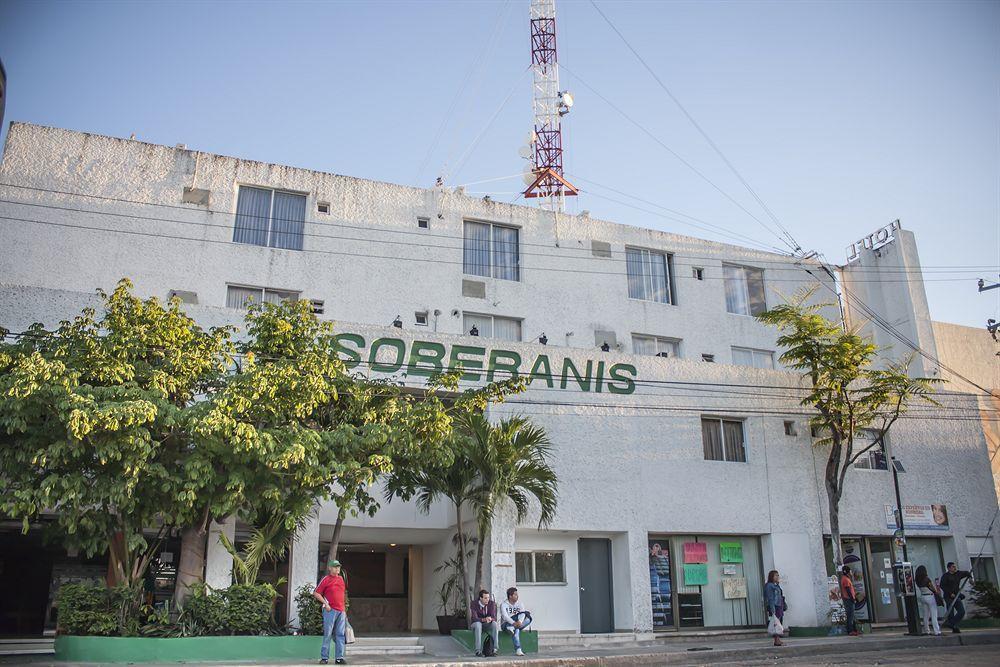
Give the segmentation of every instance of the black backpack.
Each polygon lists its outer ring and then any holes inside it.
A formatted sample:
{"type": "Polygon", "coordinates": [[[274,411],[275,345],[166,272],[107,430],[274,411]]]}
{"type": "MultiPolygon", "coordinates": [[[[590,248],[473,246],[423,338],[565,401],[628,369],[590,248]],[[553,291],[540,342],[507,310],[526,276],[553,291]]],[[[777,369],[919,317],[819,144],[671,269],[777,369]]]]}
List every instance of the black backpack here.
{"type": "Polygon", "coordinates": [[[484,637],[482,649],[482,652],[485,657],[493,657],[497,655],[497,648],[493,642],[493,638],[491,634],[488,634],[484,637]]]}

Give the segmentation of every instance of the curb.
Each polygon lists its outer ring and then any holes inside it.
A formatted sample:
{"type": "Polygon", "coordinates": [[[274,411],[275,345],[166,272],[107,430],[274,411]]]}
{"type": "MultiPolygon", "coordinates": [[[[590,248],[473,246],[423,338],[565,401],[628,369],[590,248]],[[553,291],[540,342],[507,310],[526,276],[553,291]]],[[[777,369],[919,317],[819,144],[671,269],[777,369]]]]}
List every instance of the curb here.
{"type": "MultiPolygon", "coordinates": [[[[854,642],[846,638],[841,641],[802,646],[790,645],[777,649],[772,646],[756,648],[693,650],[593,656],[584,654],[550,658],[540,657],[515,660],[509,659],[491,659],[488,664],[492,667],[573,667],[585,665],[599,667],[614,665],[699,665],[723,662],[733,662],[838,655],[897,650],[945,647],[979,646],[1000,644],[1000,632],[941,636],[943,637],[900,637],[854,642]]],[[[470,660],[447,660],[433,663],[420,663],[420,667],[464,667],[481,662],[470,660]]]]}

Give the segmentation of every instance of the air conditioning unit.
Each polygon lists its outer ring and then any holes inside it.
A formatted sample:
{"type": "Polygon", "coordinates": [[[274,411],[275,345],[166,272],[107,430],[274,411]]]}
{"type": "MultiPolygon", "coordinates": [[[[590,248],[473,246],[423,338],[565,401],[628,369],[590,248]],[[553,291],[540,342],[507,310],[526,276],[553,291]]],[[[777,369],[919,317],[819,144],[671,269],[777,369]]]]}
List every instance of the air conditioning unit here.
{"type": "Polygon", "coordinates": [[[198,297],[196,292],[183,290],[170,290],[168,293],[168,300],[172,299],[176,297],[183,303],[191,304],[195,305],[198,304],[198,297]]]}

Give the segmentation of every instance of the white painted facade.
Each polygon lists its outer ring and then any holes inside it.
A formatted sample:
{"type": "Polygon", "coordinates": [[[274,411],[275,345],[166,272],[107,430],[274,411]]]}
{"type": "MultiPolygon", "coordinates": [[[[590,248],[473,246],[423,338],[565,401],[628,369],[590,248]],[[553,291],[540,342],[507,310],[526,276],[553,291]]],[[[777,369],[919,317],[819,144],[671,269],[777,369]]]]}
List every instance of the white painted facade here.
{"type": "MultiPolygon", "coordinates": [[[[749,316],[727,313],[723,263],[763,268],[768,306],[822,278],[821,269],[806,273],[787,256],[596,220],[476,199],[442,188],[425,190],[32,125],[13,124],[0,168],[0,325],[16,332],[36,321],[50,326],[93,303],[95,288],[109,289],[123,276],[131,278],[139,295],[165,298],[174,289],[198,295],[187,311],[205,325],[239,322],[242,312],[225,307],[228,284],[294,291],[323,302],[324,317],[336,320],[338,331],[360,334],[368,347],[379,337],[442,343],[512,351],[528,363],[545,353],[556,363],[635,366],[636,391],[626,394],[533,382],[528,392],[491,410],[490,415],[525,414],[547,429],[555,446],[554,464],[560,480],[559,513],[548,531],[537,531],[537,516],[515,526],[510,516],[498,518],[488,542],[491,589],[498,594],[515,583],[515,552],[563,552],[565,582],[517,585],[540,630],[581,630],[578,539],[610,539],[613,629],[647,633],[654,630],[650,594],[649,540],[690,536],[707,541],[729,536],[759,545],[760,563],[745,576],[758,580],[772,567],[782,571],[790,625],[822,625],[828,609],[823,535],[828,532],[822,477],[825,452],[813,450],[805,416],[786,390],[801,382],[795,373],[732,365],[733,347],[775,351],[776,333],[749,316]],[[240,185],[304,193],[307,199],[303,251],[233,243],[234,213],[240,185]],[[493,222],[519,229],[520,281],[463,275],[463,224],[465,220],[493,222]],[[675,305],[629,299],[624,251],[628,245],[672,254],[675,305]],[[705,461],[702,416],[742,421],[747,462],[705,461]],[[520,318],[523,343],[471,337],[462,331],[465,312],[520,318]],[[679,359],[632,355],[633,333],[681,340],[679,359]],[[184,187],[208,191],[208,206],[183,202],[184,187]],[[485,283],[485,298],[463,296],[463,279],[485,283]],[[413,324],[416,312],[429,313],[427,327],[413,324]],[[610,352],[598,349],[612,334],[610,352]],[[398,314],[404,328],[390,326],[398,314]],[[786,420],[797,435],[786,435],[786,420]]],[[[951,521],[946,531],[910,531],[910,535],[939,538],[943,558],[967,563],[969,538],[983,537],[997,505],[982,425],[977,420],[934,420],[924,411],[900,421],[891,435],[895,454],[907,467],[899,482],[905,504],[947,504],[951,521]]],[[[410,504],[394,501],[371,518],[348,519],[344,542],[407,545],[410,565],[410,622],[412,629],[433,629],[439,575],[433,570],[452,549],[453,511],[441,504],[424,517],[410,504]]],[[[857,469],[849,475],[840,524],[844,535],[889,536],[883,506],[895,504],[889,472],[857,469]]],[[[293,589],[317,578],[321,542],[331,535],[336,508],[323,505],[316,520],[295,541],[289,569],[293,589]]],[[[978,410],[975,396],[956,394],[941,398],[948,410],[978,410]]],[[[214,549],[206,576],[225,578],[225,554],[214,549]]],[[[761,613],[758,599],[747,599],[753,623],[761,613]]],[[[721,587],[714,569],[708,587],[721,587]]],[[[833,299],[824,286],[816,298],[833,299]]]]}

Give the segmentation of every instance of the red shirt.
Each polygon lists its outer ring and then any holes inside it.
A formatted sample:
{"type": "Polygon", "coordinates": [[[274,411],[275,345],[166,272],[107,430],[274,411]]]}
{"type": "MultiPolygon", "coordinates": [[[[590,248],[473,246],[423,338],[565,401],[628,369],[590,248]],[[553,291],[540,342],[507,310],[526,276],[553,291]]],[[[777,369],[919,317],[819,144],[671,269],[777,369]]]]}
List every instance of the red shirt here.
{"type": "Polygon", "coordinates": [[[344,579],[339,575],[326,575],[317,587],[315,591],[324,597],[332,609],[339,611],[346,611],[345,606],[345,599],[346,587],[344,579]]]}
{"type": "Polygon", "coordinates": [[[843,599],[852,601],[856,601],[856,592],[851,578],[845,575],[841,575],[840,583],[841,589],[841,594],[843,599]]]}

